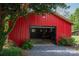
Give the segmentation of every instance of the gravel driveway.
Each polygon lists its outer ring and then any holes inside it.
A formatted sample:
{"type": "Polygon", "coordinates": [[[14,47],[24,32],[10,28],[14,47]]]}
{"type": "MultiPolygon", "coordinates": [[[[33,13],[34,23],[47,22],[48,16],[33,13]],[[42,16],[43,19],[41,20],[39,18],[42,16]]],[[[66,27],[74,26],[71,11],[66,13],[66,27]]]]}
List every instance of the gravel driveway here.
{"type": "Polygon", "coordinates": [[[36,44],[38,45],[34,45],[34,46],[31,50],[27,50],[25,51],[25,55],[32,56],[79,56],[79,51],[66,47],[57,46],[53,44],[36,44]]]}

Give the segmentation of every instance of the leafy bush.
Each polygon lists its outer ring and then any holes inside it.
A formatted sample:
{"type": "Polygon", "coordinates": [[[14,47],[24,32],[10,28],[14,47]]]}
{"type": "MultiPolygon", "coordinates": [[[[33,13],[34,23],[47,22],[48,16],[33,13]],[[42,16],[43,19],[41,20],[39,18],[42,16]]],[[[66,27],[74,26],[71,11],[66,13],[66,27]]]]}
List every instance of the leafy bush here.
{"type": "Polygon", "coordinates": [[[22,46],[23,49],[31,49],[33,46],[32,41],[30,40],[26,41],[25,42],[22,46]]]}
{"type": "Polygon", "coordinates": [[[9,48],[4,49],[0,52],[0,56],[18,56],[22,55],[22,50],[20,48],[16,47],[11,47],[9,48]]]}
{"type": "Polygon", "coordinates": [[[75,45],[76,43],[76,42],[75,38],[71,38],[68,40],[70,46],[71,45],[75,45]]]}
{"type": "Polygon", "coordinates": [[[58,45],[67,46],[71,46],[76,44],[76,42],[74,38],[62,37],[61,37],[59,41],[58,45]]]}

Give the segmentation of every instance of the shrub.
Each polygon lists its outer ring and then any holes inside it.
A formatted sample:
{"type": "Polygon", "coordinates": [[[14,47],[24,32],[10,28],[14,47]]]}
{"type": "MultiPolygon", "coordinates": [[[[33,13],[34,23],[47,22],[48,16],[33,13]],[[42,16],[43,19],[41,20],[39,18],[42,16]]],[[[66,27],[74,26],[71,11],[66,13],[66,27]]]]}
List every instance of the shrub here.
{"type": "Polygon", "coordinates": [[[0,52],[0,56],[18,56],[22,55],[22,50],[20,48],[16,47],[9,47],[11,48],[4,49],[0,52]]]}
{"type": "Polygon", "coordinates": [[[23,49],[31,49],[33,46],[32,41],[30,40],[27,41],[26,40],[22,46],[23,49]]]}
{"type": "Polygon", "coordinates": [[[61,37],[59,41],[58,45],[67,46],[72,46],[76,44],[76,42],[74,38],[62,37],[61,37]]]}

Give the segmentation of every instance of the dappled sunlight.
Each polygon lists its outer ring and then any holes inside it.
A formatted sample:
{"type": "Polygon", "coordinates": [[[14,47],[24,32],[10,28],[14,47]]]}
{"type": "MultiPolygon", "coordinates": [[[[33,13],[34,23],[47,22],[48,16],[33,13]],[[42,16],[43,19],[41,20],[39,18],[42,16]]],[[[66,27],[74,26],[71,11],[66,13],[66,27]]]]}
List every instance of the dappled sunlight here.
{"type": "Polygon", "coordinates": [[[75,38],[76,44],[79,44],[79,36],[73,36],[71,37],[75,38]]]}

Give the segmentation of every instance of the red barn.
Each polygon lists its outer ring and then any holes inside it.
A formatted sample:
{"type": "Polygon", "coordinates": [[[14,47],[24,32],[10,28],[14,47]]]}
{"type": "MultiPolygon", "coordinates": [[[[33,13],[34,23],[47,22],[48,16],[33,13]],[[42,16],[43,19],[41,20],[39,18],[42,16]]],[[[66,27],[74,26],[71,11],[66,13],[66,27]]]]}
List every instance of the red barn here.
{"type": "Polygon", "coordinates": [[[31,14],[27,14],[29,15],[25,17],[21,16],[17,19],[16,23],[13,29],[9,34],[9,39],[13,40],[17,45],[22,45],[22,43],[26,40],[30,39],[31,38],[38,38],[45,39],[43,38],[50,39],[53,41],[56,41],[57,44],[59,39],[61,36],[71,37],[71,29],[72,23],[67,19],[62,16],[61,16],[56,13],[47,13],[40,15],[39,15],[35,13],[29,13],[31,14]]]}

